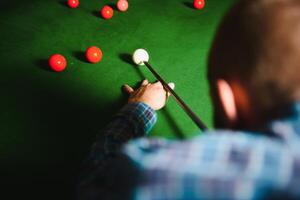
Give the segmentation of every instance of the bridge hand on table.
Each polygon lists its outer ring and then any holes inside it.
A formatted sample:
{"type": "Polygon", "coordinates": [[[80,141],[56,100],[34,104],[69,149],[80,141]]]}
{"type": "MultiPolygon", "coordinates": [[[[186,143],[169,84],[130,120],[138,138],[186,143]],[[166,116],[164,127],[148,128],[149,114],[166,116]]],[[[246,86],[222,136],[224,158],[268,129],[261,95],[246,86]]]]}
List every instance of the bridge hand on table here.
{"type": "MultiPolygon", "coordinates": [[[[140,86],[140,87],[135,90],[127,84],[123,86],[123,90],[130,95],[129,96],[128,103],[140,102],[144,103],[151,107],[151,108],[155,110],[159,110],[164,107],[170,94],[165,90],[161,82],[149,83],[148,80],[144,80],[140,86]]],[[[174,83],[170,83],[168,84],[173,90],[175,86],[174,83]]]]}

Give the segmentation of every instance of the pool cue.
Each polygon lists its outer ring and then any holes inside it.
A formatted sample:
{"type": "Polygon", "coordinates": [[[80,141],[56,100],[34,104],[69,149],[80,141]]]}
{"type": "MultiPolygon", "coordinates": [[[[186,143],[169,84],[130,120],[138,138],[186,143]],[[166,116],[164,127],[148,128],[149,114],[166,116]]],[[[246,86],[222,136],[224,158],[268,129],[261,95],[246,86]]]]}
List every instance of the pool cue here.
{"type": "Polygon", "coordinates": [[[160,81],[167,92],[171,92],[169,93],[174,97],[176,101],[188,115],[201,130],[203,131],[207,130],[207,128],[206,126],[196,114],[188,107],[185,103],[175,92],[160,76],[153,68],[148,62],[144,61],[143,63],[144,63],[156,78],[160,81]]]}

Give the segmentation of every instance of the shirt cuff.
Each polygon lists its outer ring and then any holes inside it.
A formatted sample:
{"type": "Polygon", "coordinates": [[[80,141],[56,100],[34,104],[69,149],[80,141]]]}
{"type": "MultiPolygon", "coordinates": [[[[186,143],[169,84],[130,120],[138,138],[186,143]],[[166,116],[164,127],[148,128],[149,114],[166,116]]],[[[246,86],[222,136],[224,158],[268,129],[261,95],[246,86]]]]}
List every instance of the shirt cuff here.
{"type": "Polygon", "coordinates": [[[151,107],[144,103],[140,102],[136,103],[129,103],[123,107],[119,113],[118,112],[117,117],[124,117],[133,127],[135,137],[136,136],[142,136],[149,133],[155,124],[157,120],[157,115],[155,111],[151,107]]]}

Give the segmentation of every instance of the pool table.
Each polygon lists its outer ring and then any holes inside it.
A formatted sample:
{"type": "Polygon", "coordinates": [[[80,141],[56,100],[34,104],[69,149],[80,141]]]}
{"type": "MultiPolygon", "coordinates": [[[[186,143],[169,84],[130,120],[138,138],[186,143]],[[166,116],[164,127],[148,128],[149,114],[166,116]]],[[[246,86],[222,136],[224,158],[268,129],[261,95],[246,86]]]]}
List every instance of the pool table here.
{"type": "MultiPolygon", "coordinates": [[[[151,81],[157,80],[145,66],[137,67],[132,63],[131,56],[136,48],[145,48],[150,55],[150,63],[165,80],[176,84],[176,92],[211,129],[212,125],[212,106],[210,100],[206,75],[206,60],[217,26],[225,12],[235,0],[206,0],[206,7],[202,10],[193,9],[193,0],[129,0],[129,9],[125,12],[116,11],[116,1],[81,0],[78,9],[72,9],[67,6],[65,0],[29,0],[25,1],[3,0],[0,4],[0,58],[1,63],[0,96],[0,122],[1,181],[12,198],[19,195],[42,199],[72,199],[81,162],[84,158],[97,133],[101,133],[101,129],[126,102],[126,95],[122,93],[121,86],[126,83],[132,86],[137,86],[141,80],[146,78],[151,81]],[[63,72],[57,73],[50,70],[47,61],[50,55],[58,52],[66,57],[68,64],[63,72]],[[87,62],[84,53],[88,46],[98,46],[103,52],[101,63],[93,64],[87,62]],[[99,10],[106,4],[114,8],[114,16],[108,20],[101,18],[99,10]]],[[[173,139],[189,138],[202,133],[193,122],[176,103],[171,97],[166,107],[158,112],[158,121],[149,137],[161,137],[173,139]]]]}

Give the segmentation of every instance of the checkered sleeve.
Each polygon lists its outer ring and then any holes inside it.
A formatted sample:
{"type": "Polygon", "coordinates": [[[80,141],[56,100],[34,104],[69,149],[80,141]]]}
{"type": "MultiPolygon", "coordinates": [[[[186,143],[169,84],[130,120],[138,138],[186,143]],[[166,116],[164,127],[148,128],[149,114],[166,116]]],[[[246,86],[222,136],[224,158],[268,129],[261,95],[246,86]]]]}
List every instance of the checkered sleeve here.
{"type": "Polygon", "coordinates": [[[122,109],[115,117],[116,120],[111,123],[108,127],[109,132],[111,132],[111,130],[119,130],[114,132],[123,132],[124,130],[123,123],[127,123],[130,128],[132,132],[133,136],[142,136],[150,132],[150,131],[156,122],[157,118],[155,111],[150,107],[147,105],[143,103],[130,103],[125,106],[122,109]]]}
{"type": "Polygon", "coordinates": [[[140,136],[143,136],[150,132],[150,131],[156,122],[157,118],[156,112],[152,108],[147,105],[143,103],[129,103],[121,109],[119,113],[115,115],[113,119],[109,125],[107,125],[102,134],[106,135],[105,136],[105,145],[104,145],[106,153],[112,153],[119,149],[122,144],[133,138],[136,138],[140,136]]]}
{"type": "Polygon", "coordinates": [[[119,199],[123,198],[126,192],[133,188],[129,182],[129,180],[134,180],[132,179],[138,175],[128,158],[121,153],[120,147],[130,139],[142,136],[149,133],[157,120],[156,112],[150,107],[143,103],[129,103],[122,108],[120,112],[115,115],[111,121],[105,128],[101,130],[95,142],[92,147],[88,157],[83,164],[79,179],[78,190],[78,195],[79,199],[119,199]]]}
{"type": "Polygon", "coordinates": [[[125,143],[131,139],[139,137],[149,133],[152,128],[157,121],[157,117],[156,113],[152,108],[147,105],[143,103],[129,103],[122,108],[119,113],[114,116],[111,121],[105,128],[101,130],[97,137],[96,141],[92,147],[89,159],[95,161],[102,160],[102,157],[99,155],[108,155],[118,153],[121,145],[125,143]]]}

